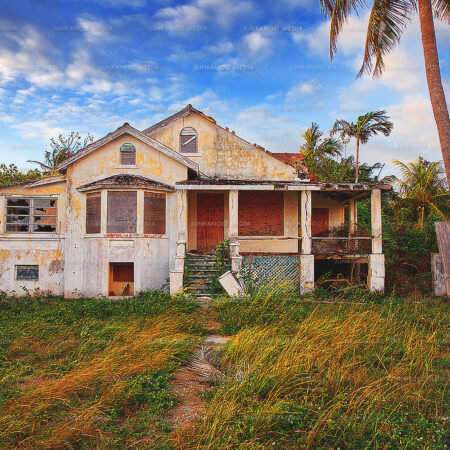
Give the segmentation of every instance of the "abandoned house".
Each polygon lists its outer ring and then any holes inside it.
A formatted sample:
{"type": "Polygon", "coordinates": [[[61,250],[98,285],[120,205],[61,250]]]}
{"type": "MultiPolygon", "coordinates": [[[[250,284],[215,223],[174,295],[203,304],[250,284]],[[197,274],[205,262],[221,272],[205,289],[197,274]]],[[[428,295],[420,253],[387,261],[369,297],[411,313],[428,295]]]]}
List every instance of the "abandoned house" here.
{"type": "Polygon", "coordinates": [[[0,187],[0,290],[10,294],[20,295],[37,289],[68,297],[132,295],[140,290],[170,287],[171,293],[181,292],[186,286],[185,267],[191,257],[201,268],[202,258],[207,262],[218,243],[227,238],[230,242],[231,270],[238,277],[249,273],[256,282],[289,282],[302,293],[311,291],[326,272],[338,280],[363,279],[370,290],[383,291],[385,276],[381,220],[381,191],[391,189],[386,185],[346,184],[311,182],[302,167],[299,154],[272,153],[246,141],[201,112],[189,106],[143,131],[139,131],[126,123],[118,129],[79,151],[59,165],[59,175],[28,183],[0,187]],[[371,203],[371,229],[364,233],[358,231],[356,203],[368,197],[371,203]]]}

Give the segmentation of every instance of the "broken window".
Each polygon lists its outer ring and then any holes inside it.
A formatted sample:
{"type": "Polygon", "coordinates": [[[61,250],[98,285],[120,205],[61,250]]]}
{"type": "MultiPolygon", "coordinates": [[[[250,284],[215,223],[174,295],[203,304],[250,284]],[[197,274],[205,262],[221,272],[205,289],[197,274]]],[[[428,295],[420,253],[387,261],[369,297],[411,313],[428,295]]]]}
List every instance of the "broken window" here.
{"type": "Polygon", "coordinates": [[[239,225],[239,235],[244,236],[283,236],[284,230],[284,213],[283,192],[253,191],[239,191],[238,209],[239,225]]]}
{"type": "Polygon", "coordinates": [[[16,265],[16,274],[15,279],[18,281],[23,281],[27,280],[36,281],[39,279],[39,266],[37,265],[16,265]]]}
{"type": "Polygon", "coordinates": [[[86,200],[86,233],[90,234],[101,233],[101,193],[94,193],[92,194],[88,194],[86,200]]]}
{"type": "Polygon", "coordinates": [[[130,143],[126,143],[121,146],[120,151],[120,164],[123,165],[135,165],[136,163],[136,151],[134,145],[130,143]]]}
{"type": "Polygon", "coordinates": [[[54,233],[57,229],[57,200],[53,198],[8,198],[6,208],[6,232],[39,232],[54,233]]]}
{"type": "Polygon", "coordinates": [[[165,234],[166,218],[166,199],[164,194],[150,193],[145,193],[144,200],[144,233],[149,234],[165,234]]]}
{"type": "Polygon", "coordinates": [[[185,153],[197,153],[198,149],[198,135],[195,129],[191,127],[186,127],[181,130],[180,136],[180,152],[185,153]]]}
{"type": "Polygon", "coordinates": [[[108,193],[107,216],[107,233],[136,233],[137,227],[137,192],[135,191],[128,192],[124,191],[117,191],[119,192],[110,191],[108,193]]]}

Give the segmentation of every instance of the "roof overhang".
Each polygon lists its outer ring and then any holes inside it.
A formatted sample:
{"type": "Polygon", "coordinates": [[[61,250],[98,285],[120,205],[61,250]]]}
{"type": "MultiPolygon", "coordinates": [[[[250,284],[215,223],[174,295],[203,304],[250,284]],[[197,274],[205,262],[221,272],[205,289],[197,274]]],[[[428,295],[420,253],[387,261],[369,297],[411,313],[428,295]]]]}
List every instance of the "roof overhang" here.
{"type": "Polygon", "coordinates": [[[92,182],[86,183],[78,187],[77,190],[81,192],[90,192],[104,189],[113,190],[125,190],[130,189],[137,190],[135,189],[148,190],[162,192],[174,192],[175,190],[173,187],[150,179],[142,176],[132,175],[115,175],[107,177],[92,182]]]}
{"type": "Polygon", "coordinates": [[[75,162],[99,148],[119,137],[126,134],[130,135],[152,147],[171,158],[177,161],[192,170],[198,173],[198,164],[180,154],[172,149],[144,134],[127,123],[126,122],[123,126],[111,133],[82,149],[70,157],[61,162],[57,167],[58,170],[63,170],[75,162]]]}

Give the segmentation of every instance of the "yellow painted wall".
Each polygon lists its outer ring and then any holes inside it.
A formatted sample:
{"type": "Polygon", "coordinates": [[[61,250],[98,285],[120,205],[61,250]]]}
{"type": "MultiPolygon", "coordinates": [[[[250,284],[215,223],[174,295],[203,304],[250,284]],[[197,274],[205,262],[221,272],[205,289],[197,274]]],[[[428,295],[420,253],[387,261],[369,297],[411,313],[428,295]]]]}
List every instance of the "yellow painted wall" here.
{"type": "Polygon", "coordinates": [[[344,222],[345,205],[335,200],[324,198],[314,193],[312,195],[312,208],[329,208],[329,229],[343,224],[344,222]]]}
{"type": "Polygon", "coordinates": [[[222,128],[206,118],[192,112],[187,117],[181,118],[151,133],[151,137],[173,149],[179,152],[179,136],[182,129],[189,126],[195,128],[198,134],[198,157],[192,154],[184,155],[199,164],[200,171],[207,175],[222,178],[291,180],[297,177],[295,169],[285,164],[222,128]]]}

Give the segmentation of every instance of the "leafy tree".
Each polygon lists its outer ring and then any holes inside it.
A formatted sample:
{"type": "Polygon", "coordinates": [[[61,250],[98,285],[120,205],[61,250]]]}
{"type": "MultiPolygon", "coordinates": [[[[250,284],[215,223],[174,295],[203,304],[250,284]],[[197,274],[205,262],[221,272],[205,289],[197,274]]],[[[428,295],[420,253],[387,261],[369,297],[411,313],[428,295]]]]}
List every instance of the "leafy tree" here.
{"type": "Polygon", "coordinates": [[[406,204],[413,218],[417,220],[416,229],[423,230],[425,220],[430,214],[434,214],[438,219],[446,221],[450,210],[450,199],[445,177],[445,173],[440,162],[429,162],[420,156],[416,161],[407,163],[394,159],[393,164],[400,169],[401,178],[391,177],[393,182],[397,184],[401,198],[406,204]]]}
{"type": "Polygon", "coordinates": [[[9,165],[4,164],[0,164],[0,185],[5,185],[31,181],[38,179],[42,177],[42,173],[36,169],[30,170],[25,173],[19,171],[16,165],[13,164],[9,165]]]}
{"type": "Polygon", "coordinates": [[[311,125],[302,135],[305,140],[304,144],[300,148],[300,153],[305,157],[311,157],[320,159],[326,157],[340,156],[343,145],[341,141],[332,137],[323,137],[323,133],[320,129],[318,124],[313,122],[311,125]]]}
{"type": "Polygon", "coordinates": [[[89,144],[93,142],[93,137],[89,134],[83,138],[81,136],[78,132],[72,132],[66,137],[59,135],[57,139],[51,138],[50,143],[51,151],[46,151],[44,157],[45,158],[44,162],[30,160],[27,162],[38,164],[45,173],[53,175],[57,174],[57,167],[61,162],[89,144]]]}
{"type": "Polygon", "coordinates": [[[358,183],[359,175],[359,146],[368,142],[369,138],[382,132],[386,137],[392,132],[393,124],[389,119],[385,110],[379,111],[369,112],[358,117],[356,123],[337,119],[330,134],[340,133],[342,139],[355,138],[356,142],[355,182],[358,183]]]}
{"type": "MultiPolygon", "coordinates": [[[[438,131],[447,179],[450,183],[450,120],[441,79],[438,54],[436,43],[433,16],[448,23],[450,22],[450,0],[373,0],[368,26],[363,63],[359,72],[358,77],[366,72],[373,73],[374,77],[381,75],[384,69],[384,56],[391,52],[400,39],[401,35],[412,15],[418,11],[421,29],[421,34],[427,81],[433,112],[438,131]]],[[[352,12],[358,13],[358,11],[367,7],[367,3],[359,0],[320,0],[323,14],[331,18],[330,35],[330,55],[331,59],[337,51],[337,41],[339,34],[352,12]]]]}

